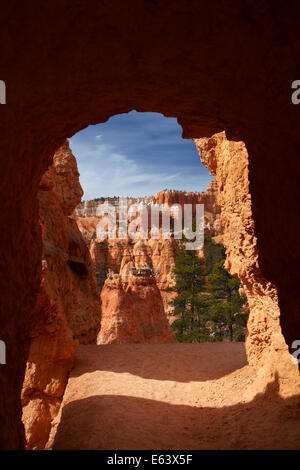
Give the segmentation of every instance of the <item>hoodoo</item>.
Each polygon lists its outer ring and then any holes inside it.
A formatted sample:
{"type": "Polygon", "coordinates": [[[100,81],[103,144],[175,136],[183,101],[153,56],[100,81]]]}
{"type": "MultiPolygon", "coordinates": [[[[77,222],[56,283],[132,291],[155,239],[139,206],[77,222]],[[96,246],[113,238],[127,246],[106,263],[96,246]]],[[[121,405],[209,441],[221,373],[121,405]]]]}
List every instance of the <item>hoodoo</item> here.
{"type": "Polygon", "coordinates": [[[109,274],[101,292],[101,305],[102,311],[101,328],[98,337],[97,343],[101,344],[116,343],[114,344],[135,343],[161,343],[176,342],[174,334],[168,322],[165,311],[162,298],[151,270],[142,266],[137,269],[134,265],[134,258],[125,253],[120,274],[109,274]]]}

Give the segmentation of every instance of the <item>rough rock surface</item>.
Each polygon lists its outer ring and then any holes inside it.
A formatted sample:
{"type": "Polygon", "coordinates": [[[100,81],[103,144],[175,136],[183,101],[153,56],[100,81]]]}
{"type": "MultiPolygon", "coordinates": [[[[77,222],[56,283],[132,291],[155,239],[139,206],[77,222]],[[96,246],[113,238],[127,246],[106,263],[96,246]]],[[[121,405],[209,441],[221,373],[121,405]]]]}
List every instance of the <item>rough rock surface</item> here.
{"type": "Polygon", "coordinates": [[[276,287],[264,278],[260,268],[259,259],[259,254],[252,212],[252,200],[249,190],[248,152],[243,142],[228,141],[224,132],[213,135],[211,138],[194,139],[202,161],[214,176],[218,191],[218,202],[221,207],[221,215],[224,226],[223,242],[226,248],[226,261],[225,266],[232,275],[238,277],[241,281],[249,303],[250,313],[247,327],[246,348],[249,364],[255,366],[260,369],[260,375],[267,382],[271,376],[278,374],[280,392],[289,394],[300,392],[300,383],[297,365],[293,364],[280,327],[280,310],[278,304],[278,295],[276,287]]]}
{"type": "MultiPolygon", "coordinates": [[[[109,197],[105,198],[101,197],[91,200],[83,201],[78,204],[74,211],[73,216],[77,219],[88,218],[97,216],[97,208],[99,204],[109,204],[113,206],[118,210],[119,201],[119,197],[109,197]]],[[[127,202],[128,206],[133,204],[144,203],[148,203],[148,198],[136,198],[128,197],[127,202]]]]}
{"type": "Polygon", "coordinates": [[[124,240],[120,239],[113,239],[115,240],[92,241],[90,247],[91,256],[95,264],[99,286],[102,286],[109,271],[121,274],[127,270],[129,275],[129,265],[125,267],[128,258],[133,261],[130,267],[138,267],[148,266],[153,269],[157,286],[161,294],[166,314],[169,314],[172,310],[169,304],[173,296],[173,292],[167,292],[168,287],[174,286],[173,270],[175,263],[178,241],[171,239],[154,239],[133,241],[128,239],[124,240]]]}
{"type": "Polygon", "coordinates": [[[51,163],[54,153],[70,136],[89,125],[107,121],[109,117],[132,110],[158,112],[177,118],[185,138],[209,136],[225,130],[228,138],[245,142],[249,155],[249,187],[259,253],[259,264],[264,276],[277,287],[282,330],[289,348],[294,340],[300,338],[299,295],[300,289],[299,198],[300,165],[299,107],[291,103],[291,82],[299,78],[300,46],[299,24],[300,5],[298,1],[281,2],[238,0],[200,2],[196,0],[185,0],[158,2],[147,1],[73,2],[66,0],[19,2],[13,1],[1,4],[2,23],[0,49],[2,62],[1,77],[7,85],[7,104],[1,106],[0,126],[1,130],[0,149],[1,160],[0,211],[1,256],[0,261],[0,334],[7,347],[7,364],[0,367],[0,448],[24,448],[25,437],[21,417],[20,395],[29,348],[29,314],[35,305],[41,281],[42,242],[39,221],[37,194],[41,177],[51,163]]]}
{"type": "Polygon", "coordinates": [[[154,272],[157,285],[163,300],[164,309],[168,317],[169,322],[172,323],[174,319],[172,315],[173,309],[169,304],[176,294],[172,292],[168,292],[167,289],[173,287],[175,284],[175,280],[173,272],[176,260],[176,255],[179,245],[179,240],[169,239],[158,239],[160,240],[151,239],[147,242],[151,250],[151,259],[150,263],[153,267],[154,272]]]}
{"type": "MultiPolygon", "coordinates": [[[[172,190],[165,190],[158,193],[154,196],[150,196],[146,198],[127,198],[127,205],[128,209],[132,204],[143,204],[148,208],[149,214],[149,218],[148,225],[150,230],[151,218],[151,205],[155,205],[159,204],[162,207],[170,207],[173,205],[180,205],[182,209],[182,213],[184,213],[184,205],[188,204],[192,205],[193,215],[195,211],[196,204],[204,204],[204,209],[207,220],[207,228],[213,229],[214,222],[219,220],[220,207],[217,203],[217,187],[214,179],[209,185],[205,192],[199,193],[187,192],[172,190]]],[[[76,221],[83,235],[88,242],[95,238],[97,223],[103,218],[97,215],[97,207],[101,204],[108,203],[116,207],[118,219],[118,198],[99,198],[94,200],[82,202],[77,206],[72,216],[76,221]]]]}
{"type": "Polygon", "coordinates": [[[170,207],[174,204],[179,204],[183,208],[185,204],[191,204],[194,211],[196,204],[204,204],[205,211],[215,214],[219,213],[219,207],[217,203],[216,195],[217,189],[214,179],[210,184],[205,192],[201,193],[186,192],[174,190],[165,190],[160,192],[155,196],[148,197],[148,201],[153,203],[164,204],[170,207]]]}
{"type": "Polygon", "coordinates": [[[43,237],[42,281],[36,305],[30,316],[30,331],[31,341],[22,394],[23,412],[23,420],[26,432],[27,448],[44,448],[49,436],[52,421],[58,412],[70,370],[72,366],[77,343],[95,343],[100,321],[100,306],[97,291],[95,274],[89,252],[75,221],[68,218],[81,198],[82,192],[75,158],[71,152],[67,141],[54,155],[53,164],[42,178],[38,195],[40,219],[43,237]]]}
{"type": "MultiPolygon", "coordinates": [[[[173,270],[176,258],[176,251],[181,242],[172,237],[168,239],[162,238],[161,234],[156,238],[152,238],[149,232],[149,238],[143,241],[129,239],[97,239],[96,234],[97,224],[101,218],[96,216],[97,205],[104,203],[104,197],[102,199],[80,203],[75,210],[73,215],[90,249],[91,256],[95,264],[99,287],[103,285],[107,274],[110,270],[116,273],[120,273],[123,255],[130,253],[133,258],[135,267],[149,266],[153,267],[157,285],[161,293],[166,314],[171,314],[172,308],[169,304],[175,294],[166,291],[174,285],[173,270]]],[[[148,198],[132,200],[128,200],[128,208],[131,203],[142,202],[146,204],[149,210],[149,219],[152,204],[157,204],[166,208],[176,204],[181,206],[183,211],[185,204],[191,204],[194,215],[196,204],[204,204],[206,234],[215,235],[223,232],[222,222],[220,216],[220,208],[217,203],[217,188],[216,183],[212,181],[206,191],[202,193],[187,193],[180,191],[172,191],[166,190],[148,198]]],[[[109,203],[117,205],[118,200],[110,199],[109,203]]],[[[169,316],[170,322],[174,320],[173,315],[169,316]]]]}
{"type": "Polygon", "coordinates": [[[101,292],[101,327],[96,344],[105,344],[114,343],[118,344],[131,343],[163,343],[176,342],[174,334],[168,322],[164,309],[162,298],[153,276],[136,276],[127,271],[125,267],[129,267],[135,266],[129,256],[120,274],[111,274],[107,279],[101,292]]]}

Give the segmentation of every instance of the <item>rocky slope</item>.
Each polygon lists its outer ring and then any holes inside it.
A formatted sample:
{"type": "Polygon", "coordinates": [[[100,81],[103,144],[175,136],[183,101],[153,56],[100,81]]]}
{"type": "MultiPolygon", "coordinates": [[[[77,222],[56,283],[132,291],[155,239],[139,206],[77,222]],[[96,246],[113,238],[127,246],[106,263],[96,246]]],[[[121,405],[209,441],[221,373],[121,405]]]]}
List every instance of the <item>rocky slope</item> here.
{"type": "Polygon", "coordinates": [[[75,158],[71,152],[67,141],[54,155],[53,164],[42,177],[38,194],[40,222],[43,240],[42,280],[36,304],[30,316],[30,336],[31,342],[22,393],[23,417],[28,449],[44,448],[51,429],[51,423],[58,412],[78,342],[85,344],[95,342],[100,322],[100,307],[93,264],[88,249],[75,221],[69,217],[81,199],[82,192],[75,158]]]}

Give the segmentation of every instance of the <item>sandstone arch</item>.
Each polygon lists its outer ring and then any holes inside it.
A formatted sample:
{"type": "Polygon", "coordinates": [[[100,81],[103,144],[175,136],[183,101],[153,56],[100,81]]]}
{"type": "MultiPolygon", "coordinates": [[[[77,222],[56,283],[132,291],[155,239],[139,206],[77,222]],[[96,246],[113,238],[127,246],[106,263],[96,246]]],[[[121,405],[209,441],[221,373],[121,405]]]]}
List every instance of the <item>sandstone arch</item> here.
{"type": "Polygon", "coordinates": [[[27,315],[34,304],[41,276],[41,242],[36,195],[41,176],[47,168],[56,149],[69,137],[87,125],[103,122],[113,115],[131,110],[160,112],[167,116],[176,116],[186,138],[208,136],[225,130],[228,138],[244,141],[249,153],[249,173],[252,208],[259,253],[259,263],[264,276],[277,287],[281,312],[280,322],[287,344],[300,337],[300,320],[298,308],[300,246],[298,242],[298,185],[300,173],[298,132],[300,109],[291,103],[291,83],[299,74],[300,37],[298,33],[299,1],[290,0],[288,10],[284,2],[226,0],[201,3],[197,0],[183,1],[113,0],[109,2],[57,0],[42,4],[36,0],[29,3],[13,1],[1,7],[1,78],[5,81],[9,94],[6,105],[1,107],[1,243],[1,311],[0,334],[7,347],[7,364],[0,367],[0,419],[1,425],[0,444],[1,448],[24,448],[24,433],[21,421],[20,394],[28,349],[27,315]]]}

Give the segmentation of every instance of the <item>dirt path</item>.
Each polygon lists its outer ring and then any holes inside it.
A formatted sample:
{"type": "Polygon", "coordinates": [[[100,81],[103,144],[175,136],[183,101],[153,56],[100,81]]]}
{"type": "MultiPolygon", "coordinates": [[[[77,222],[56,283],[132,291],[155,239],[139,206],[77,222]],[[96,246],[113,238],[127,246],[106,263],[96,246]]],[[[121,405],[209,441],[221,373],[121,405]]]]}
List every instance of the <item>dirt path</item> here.
{"type": "Polygon", "coordinates": [[[195,449],[300,448],[299,417],[299,406],[295,408],[293,400],[282,400],[277,394],[275,381],[265,393],[254,396],[248,394],[255,377],[255,371],[247,365],[244,345],[240,343],[204,343],[200,344],[126,345],[79,346],[76,363],[68,384],[64,399],[61,418],[55,440],[54,449],[195,449]]]}

